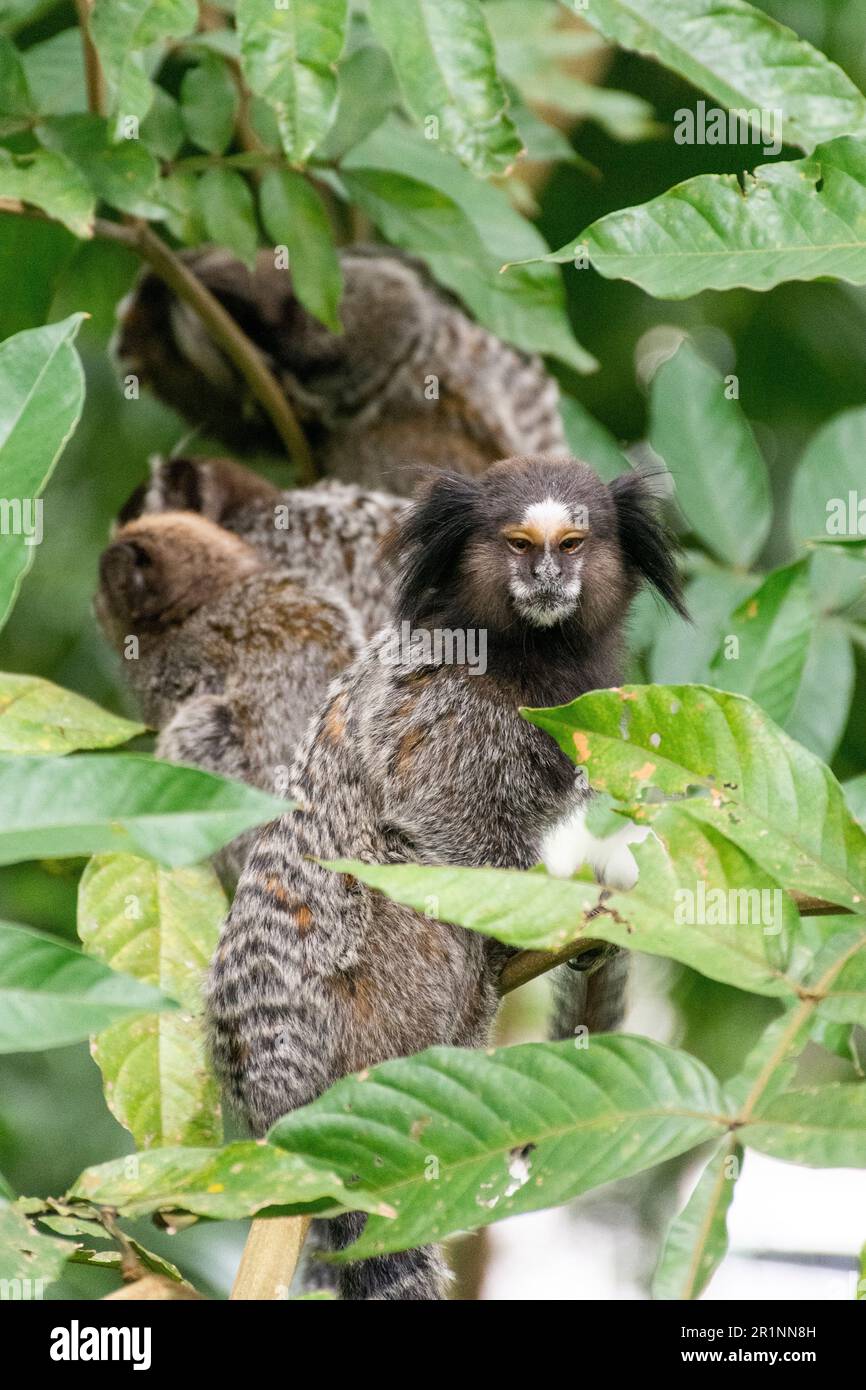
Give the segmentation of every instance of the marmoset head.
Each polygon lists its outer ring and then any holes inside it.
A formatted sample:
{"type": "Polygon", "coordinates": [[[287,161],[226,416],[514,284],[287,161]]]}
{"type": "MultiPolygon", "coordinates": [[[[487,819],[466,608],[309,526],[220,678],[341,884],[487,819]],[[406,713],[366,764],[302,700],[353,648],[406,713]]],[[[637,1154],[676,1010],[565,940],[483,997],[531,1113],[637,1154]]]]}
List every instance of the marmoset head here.
{"type": "Polygon", "coordinates": [[[98,620],[109,640],[120,646],[128,635],[178,626],[201,607],[219,597],[225,589],[261,567],[261,562],[250,546],[207,519],[191,512],[168,512],[140,517],[121,528],[101,556],[99,589],[94,604],[98,620]]]}
{"type": "Polygon", "coordinates": [[[416,624],[434,619],[459,625],[483,626],[505,635],[564,628],[592,636],[624,619],[628,605],[643,583],[650,583],[667,602],[684,615],[673,541],[660,520],[657,503],[640,473],[628,473],[605,485],[587,464],[568,457],[542,456],[502,460],[477,479],[443,473],[426,483],[394,537],[389,551],[398,568],[400,617],[416,624]]]}

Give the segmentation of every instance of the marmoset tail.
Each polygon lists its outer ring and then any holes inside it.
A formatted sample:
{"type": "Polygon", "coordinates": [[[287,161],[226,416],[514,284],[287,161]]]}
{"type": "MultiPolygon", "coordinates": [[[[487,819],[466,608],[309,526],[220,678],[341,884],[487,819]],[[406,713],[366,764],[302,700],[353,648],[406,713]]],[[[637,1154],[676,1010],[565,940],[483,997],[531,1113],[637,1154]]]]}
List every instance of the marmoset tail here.
{"type": "MultiPolygon", "coordinates": [[[[94,605],[104,633],[124,659],[124,672],[147,722],[159,729],[156,754],[169,760],[191,763],[279,794],[287,792],[290,768],[313,708],[321,703],[332,679],[349,663],[361,644],[363,634],[355,617],[338,593],[298,582],[282,570],[268,566],[252,547],[200,515],[169,512],[124,524],[101,557],[99,591],[94,605]]],[[[217,864],[229,877],[237,877],[252,835],[242,837],[221,853],[217,864]]]]}
{"type": "MultiPolygon", "coordinates": [[[[407,465],[430,465],[473,473],[510,454],[564,449],[556,384],[539,361],[507,345],[472,320],[457,303],[433,285],[420,264],[385,247],[354,246],[340,252],[344,291],[340,312],[344,330],[339,336],[322,326],[294,297],[290,271],[276,268],[273,253],[262,250],[252,271],[225,251],[216,249],[183,253],[187,264],[260,348],[302,424],[321,474],[406,494],[417,477],[407,465]]],[[[120,309],[116,347],[122,366],[193,423],[236,449],[283,448],[234,367],[210,338],[196,314],[154,274],[147,270],[120,309]]]]}
{"type": "Polygon", "coordinates": [[[390,618],[393,604],[392,584],[377,562],[382,544],[407,505],[404,499],[330,480],[309,488],[280,491],[261,476],[225,458],[174,457],[153,460],[151,478],[134,492],[119,515],[121,524],[140,516],[180,510],[198,513],[247,542],[266,563],[281,568],[304,584],[312,582],[338,594],[352,607],[366,636],[370,636],[390,618]]]}
{"type": "MultiPolygon", "coordinates": [[[[211,970],[208,1009],[216,1066],[255,1133],[262,1134],[279,1116],[317,1097],[341,1075],[439,1043],[476,1047],[487,1044],[498,1001],[498,975],[509,951],[498,943],[400,906],[316,861],[337,859],[528,868],[538,862],[545,834],[584,799],[574,768],[552,739],[520,716],[520,706],[557,705],[618,678],[628,605],[643,582],[650,582],[672,605],[680,606],[677,572],[668,541],[638,475],[606,486],[581,462],[529,457],[499,463],[478,479],[452,474],[435,477],[399,522],[389,551],[398,577],[395,622],[380,632],[332,687],[298,754],[292,790],[300,809],[265,828],[249,855],[211,970]]],[[[396,1254],[339,1269],[343,1297],[425,1299],[442,1297],[445,1272],[436,1250],[396,1254]]],[[[331,1225],[333,1245],[346,1245],[347,1223],[331,1225]]],[[[422,1138],[416,1142],[419,1172],[428,1155],[422,1138]]]]}

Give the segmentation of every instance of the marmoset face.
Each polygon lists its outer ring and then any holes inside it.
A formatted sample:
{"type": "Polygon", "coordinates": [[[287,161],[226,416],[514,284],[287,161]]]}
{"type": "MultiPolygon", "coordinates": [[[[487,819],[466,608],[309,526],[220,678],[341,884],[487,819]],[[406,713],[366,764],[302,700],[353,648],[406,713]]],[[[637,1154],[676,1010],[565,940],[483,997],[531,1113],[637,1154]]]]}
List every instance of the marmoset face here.
{"type": "Polygon", "coordinates": [[[591,627],[606,614],[616,611],[627,598],[627,585],[617,533],[616,512],[610,492],[590,469],[574,460],[515,460],[493,466],[481,480],[478,513],[480,524],[467,547],[463,565],[478,606],[503,628],[521,624],[543,629],[560,625],[579,615],[591,627]]]}
{"type": "Polygon", "coordinates": [[[571,506],[552,495],[530,504],[517,524],[510,523],[503,528],[502,537],[508,549],[509,591],[519,614],[533,626],[547,627],[564,620],[575,610],[581,594],[585,544],[589,531],[588,508],[571,506]]]}

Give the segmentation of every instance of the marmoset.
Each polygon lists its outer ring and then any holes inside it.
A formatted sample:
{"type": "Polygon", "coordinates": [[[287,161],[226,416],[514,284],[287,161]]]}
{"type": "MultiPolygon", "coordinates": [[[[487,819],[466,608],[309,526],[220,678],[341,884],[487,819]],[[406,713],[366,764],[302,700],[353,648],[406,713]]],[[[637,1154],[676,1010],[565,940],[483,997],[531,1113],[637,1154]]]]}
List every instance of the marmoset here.
{"type": "Polygon", "coordinates": [[[117,518],[121,525],[141,516],[180,511],[196,513],[244,540],[266,563],[278,566],[303,583],[312,583],[338,593],[352,608],[366,637],[371,635],[391,617],[393,602],[392,584],[378,563],[380,548],[407,504],[403,498],[330,480],[311,487],[280,491],[261,476],[227,458],[173,457],[153,460],[150,480],[135,490],[117,518]]]}
{"type": "MultiPolygon", "coordinates": [[[[220,248],[184,253],[184,260],[261,350],[303,426],[320,474],[404,494],[412,491],[417,476],[405,466],[428,464],[474,474],[505,456],[565,449],[556,385],[539,360],[509,346],[482,327],[430,280],[422,264],[386,247],[351,246],[340,251],[344,291],[340,310],[344,331],[335,335],[308,313],[294,296],[290,271],[276,268],[273,252],[261,251],[252,271],[220,248]]],[[[233,365],[211,339],[196,314],[153,273],[146,271],[120,308],[116,348],[122,366],[193,423],[238,450],[282,447],[233,365]]]]}
{"type": "MultiPolygon", "coordinates": [[[[167,760],[191,763],[278,793],[288,791],[289,772],[312,710],[321,703],[332,679],[348,665],[365,637],[355,613],[335,588],[305,583],[268,564],[254,548],[206,518],[189,512],[165,512],[125,523],[103,553],[95,608],[104,633],[125,659],[125,673],[147,722],[160,730],[155,752],[167,760]]],[[[236,879],[255,832],[249,832],[222,851],[216,862],[226,880],[236,879]]]]}
{"type": "MultiPolygon", "coordinates": [[[[494,941],[402,907],[316,861],[333,859],[528,868],[539,860],[544,836],[586,796],[573,766],[550,737],[520,717],[520,706],[552,706],[618,681],[628,605],[645,581],[682,612],[678,575],[671,545],[640,475],[625,475],[606,487],[588,466],[569,458],[527,457],[500,462],[476,479],[453,473],[436,476],[398,521],[388,552],[397,577],[393,626],[382,630],[335,683],[309,728],[296,762],[291,793],[300,808],[265,828],[248,856],[211,970],[207,1008],[217,1069],[255,1134],[263,1134],[281,1115],[315,1098],[346,1073],[438,1043],[476,1047],[486,1044],[498,1003],[497,978],[509,950],[494,941]],[[444,632],[485,633],[484,665],[450,661],[414,638],[444,632]],[[414,636],[407,650],[400,647],[403,622],[414,636]]],[[[440,1252],[427,1248],[339,1266],[339,1288],[343,1298],[432,1299],[442,1297],[446,1276],[440,1252]]],[[[326,1224],[333,1248],[342,1248],[359,1233],[362,1217],[342,1217],[326,1224]]]]}

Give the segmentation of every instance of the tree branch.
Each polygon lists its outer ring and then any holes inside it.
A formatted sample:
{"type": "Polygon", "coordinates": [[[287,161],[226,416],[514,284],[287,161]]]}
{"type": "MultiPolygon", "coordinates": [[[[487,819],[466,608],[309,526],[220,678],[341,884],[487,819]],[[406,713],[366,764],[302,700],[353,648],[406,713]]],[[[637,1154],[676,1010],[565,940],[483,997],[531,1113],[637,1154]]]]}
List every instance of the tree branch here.
{"type": "MultiPolygon", "coordinates": [[[[139,219],[129,218],[120,223],[97,217],[94,221],[94,236],[124,245],[137,255],[186,303],[196,312],[213,339],[237,368],[279,435],[294,466],[298,483],[308,486],[316,481],[318,476],[307,440],[288,401],[260,351],[216,298],[150,225],[139,219]]],[[[0,212],[54,222],[38,209],[11,198],[0,198],[0,212]]]]}
{"type": "Polygon", "coordinates": [[[230,1297],[234,1301],[273,1300],[285,1298],[296,1269],[312,1218],[307,1216],[283,1218],[257,1218],[252,1223],[230,1297]]]}
{"type": "MultiPolygon", "coordinates": [[[[499,984],[500,995],[506,994],[544,973],[584,954],[601,948],[605,943],[590,938],[580,937],[556,951],[519,951],[507,961],[500,975],[499,984]]],[[[850,915],[851,909],[792,890],[789,895],[793,900],[801,916],[850,915]]]]}

